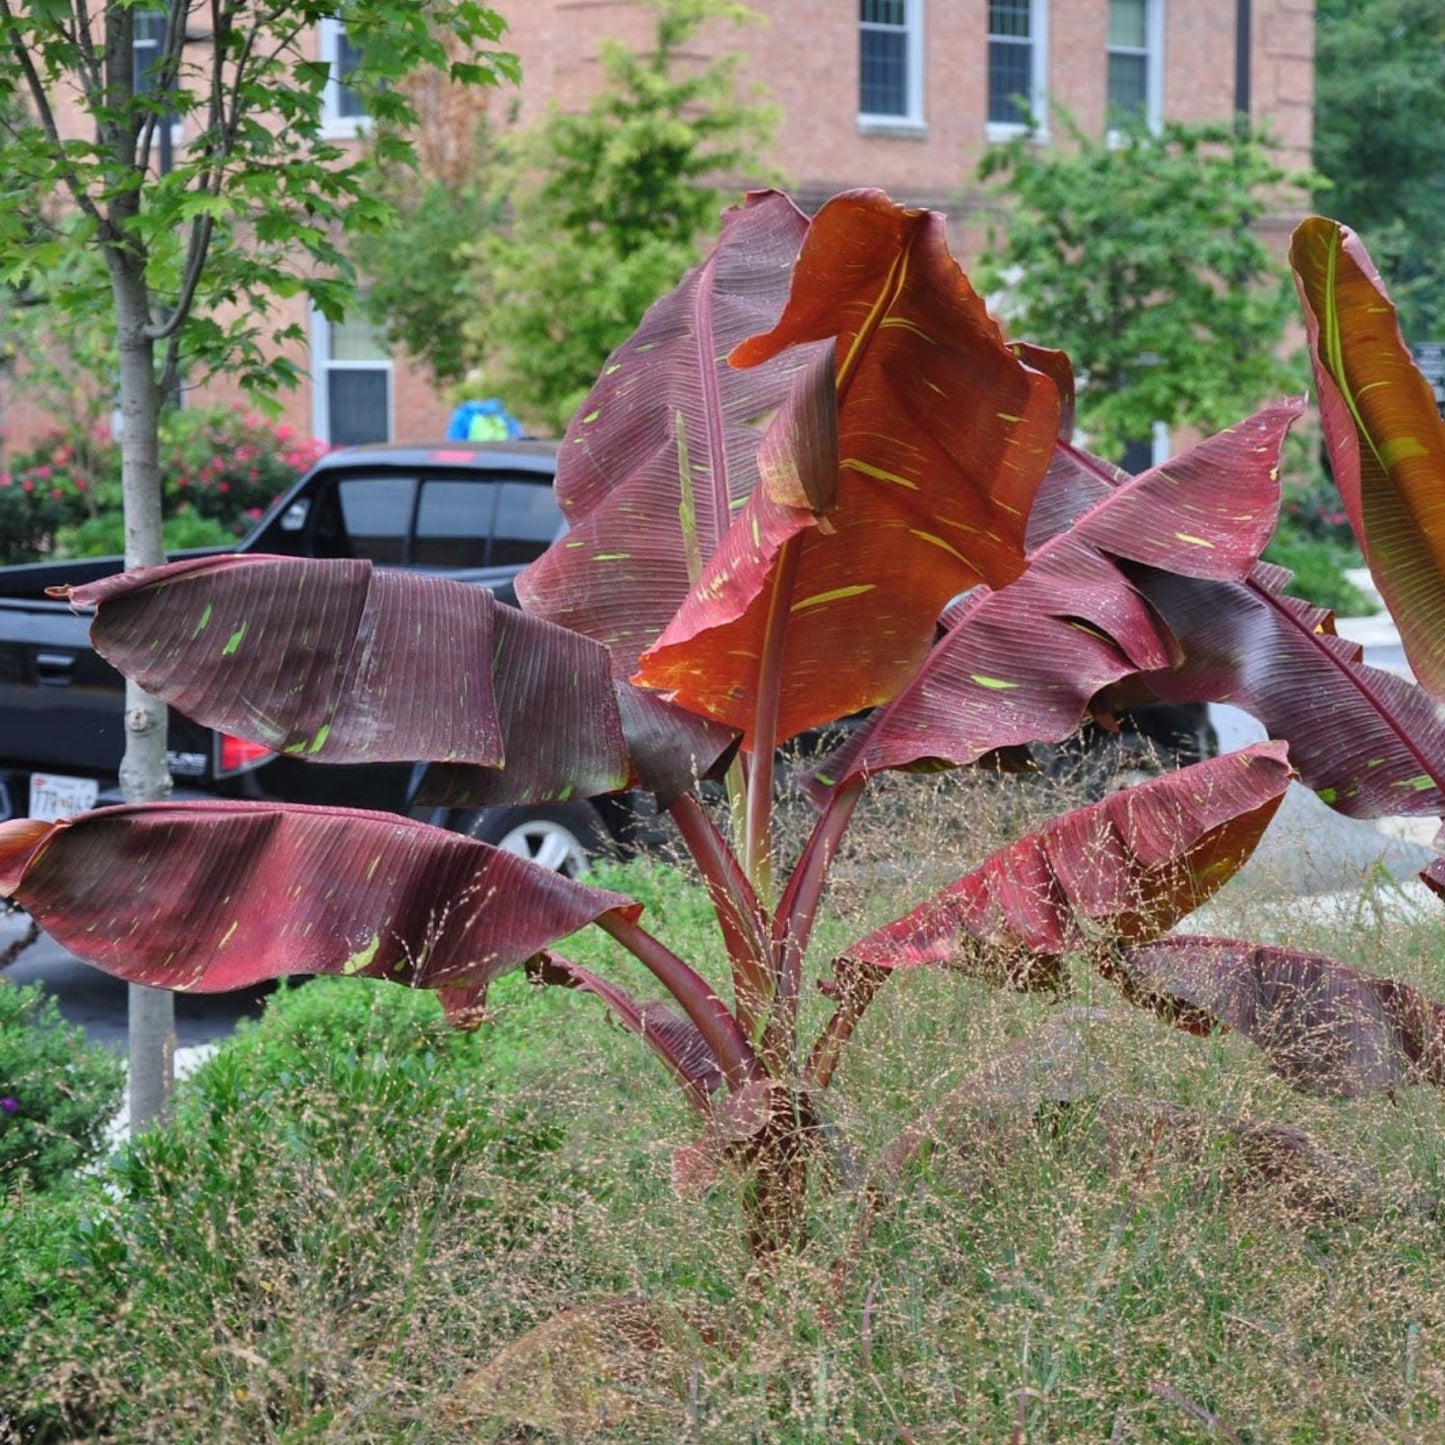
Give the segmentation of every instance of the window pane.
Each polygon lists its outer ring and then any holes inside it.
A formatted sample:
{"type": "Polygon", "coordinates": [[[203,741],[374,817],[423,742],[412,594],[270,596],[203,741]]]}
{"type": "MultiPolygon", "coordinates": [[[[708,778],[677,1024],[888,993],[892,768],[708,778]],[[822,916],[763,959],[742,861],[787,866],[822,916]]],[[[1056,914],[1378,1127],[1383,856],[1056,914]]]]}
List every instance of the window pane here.
{"type": "Polygon", "coordinates": [[[410,530],[416,483],[412,478],[369,478],[347,477],[337,487],[345,528],[350,540],[350,555],[380,563],[400,564],[405,561],[405,542],[410,530]]]}
{"type": "Polygon", "coordinates": [[[332,361],[368,361],[389,360],[389,354],[376,329],[366,315],[354,309],[343,321],[329,323],[329,356],[332,361]]]}
{"type": "Polygon", "coordinates": [[[390,375],[388,370],[337,369],[330,368],[326,377],[328,424],[328,439],[334,447],[388,440],[390,375]]]}
{"type": "Polygon", "coordinates": [[[336,107],[338,116],[349,119],[366,116],[365,107],[359,95],[347,82],[361,62],[360,48],[353,44],[342,27],[338,26],[336,34],[336,56],[335,61],[337,82],[336,107]]]}
{"type": "Polygon", "coordinates": [[[501,484],[491,559],[492,565],[513,565],[526,563],[540,555],[562,530],[563,518],[550,485],[532,481],[508,481],[501,484]]]}
{"type": "Polygon", "coordinates": [[[417,567],[468,568],[487,566],[487,543],[491,530],[497,490],[490,481],[429,481],[423,487],[411,560],[417,567]]]}
{"type": "Polygon", "coordinates": [[[1032,76],[1032,45],[1008,41],[990,41],[988,62],[988,119],[990,123],[1025,124],[1027,119],[1019,100],[1027,102],[1030,96],[1032,76]]]}
{"type": "Polygon", "coordinates": [[[1031,35],[1031,0],[990,0],[989,11],[989,36],[1028,39],[1031,35]]]}
{"type": "Polygon", "coordinates": [[[1108,46],[1142,50],[1147,47],[1147,0],[1110,0],[1108,23],[1108,46]]]}
{"type": "Polygon", "coordinates": [[[1115,121],[1141,118],[1146,114],[1147,86],[1147,62],[1143,55],[1110,53],[1108,60],[1108,102],[1110,120],[1115,121]]]}
{"type": "Polygon", "coordinates": [[[861,33],[860,78],[860,112],[866,115],[908,116],[906,53],[907,49],[906,32],[864,29],[861,33]]]}
{"type": "Polygon", "coordinates": [[[860,9],[860,21],[865,24],[879,24],[903,28],[906,23],[906,0],[861,0],[860,9]]]}

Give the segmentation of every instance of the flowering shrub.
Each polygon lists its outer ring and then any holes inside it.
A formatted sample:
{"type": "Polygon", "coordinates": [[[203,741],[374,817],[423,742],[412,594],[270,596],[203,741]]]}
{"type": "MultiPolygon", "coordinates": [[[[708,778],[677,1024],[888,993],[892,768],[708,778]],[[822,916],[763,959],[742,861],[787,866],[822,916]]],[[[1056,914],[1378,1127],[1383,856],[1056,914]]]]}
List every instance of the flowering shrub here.
{"type": "MultiPolygon", "coordinates": [[[[168,547],[216,545],[245,534],[268,506],[326,450],[325,444],[297,437],[293,429],[229,407],[173,411],[162,420],[160,450],[168,547]]],[[[108,433],[58,429],[27,450],[13,454],[8,469],[0,471],[0,564],[122,551],[120,446],[108,433]]]]}
{"type": "Polygon", "coordinates": [[[255,414],[233,409],[213,408],[172,412],[162,427],[161,461],[166,484],[167,516],[188,505],[199,516],[220,521],[235,536],[244,535],[272,502],[293,483],[327,450],[325,443],[298,437],[288,424],[271,424],[255,414]]]}

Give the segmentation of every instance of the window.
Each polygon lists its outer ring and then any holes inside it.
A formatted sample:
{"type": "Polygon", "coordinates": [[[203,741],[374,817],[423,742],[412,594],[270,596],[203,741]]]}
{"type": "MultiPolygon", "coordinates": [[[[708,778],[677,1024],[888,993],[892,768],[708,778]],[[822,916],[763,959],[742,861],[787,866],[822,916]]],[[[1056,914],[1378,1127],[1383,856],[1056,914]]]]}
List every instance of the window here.
{"type": "Polygon", "coordinates": [[[564,522],[549,483],[536,475],[441,478],[357,473],[342,476],[337,483],[330,534],[322,535],[322,521],[318,518],[317,555],[366,558],[381,565],[405,565],[421,569],[468,569],[527,563],[539,556],[561,531],[564,522]]]}
{"type": "Polygon", "coordinates": [[[860,120],[877,124],[914,127],[922,125],[922,87],[921,0],[860,0],[860,120]]]}
{"type": "Polygon", "coordinates": [[[321,58],[329,67],[328,78],[323,99],[323,124],[333,133],[354,134],[365,127],[368,118],[362,96],[347,82],[361,62],[361,51],[348,37],[344,23],[335,19],[321,21],[321,58]]]}
{"type": "MultiPolygon", "coordinates": [[[[165,11],[138,9],[134,13],[132,45],[132,86],[136,96],[147,96],[158,87],[156,69],[165,51],[167,36],[167,17],[165,11]]],[[[177,115],[172,110],[157,131],[157,148],[160,171],[166,174],[171,168],[173,147],[179,139],[177,115]]],[[[174,94],[174,77],[170,89],[174,94]]]]}
{"type": "Polygon", "coordinates": [[[490,562],[492,566],[524,564],[540,556],[562,531],[563,517],[551,486],[533,478],[526,480],[507,480],[500,484],[490,562]]]}
{"type": "Polygon", "coordinates": [[[1107,110],[1109,126],[1115,127],[1130,123],[1143,123],[1154,129],[1160,124],[1162,109],[1162,0],[1109,0],[1107,52],[1107,110]]]}
{"type": "Polygon", "coordinates": [[[417,515],[416,531],[410,560],[414,566],[426,568],[479,568],[487,565],[487,556],[496,500],[496,488],[492,483],[463,480],[430,480],[424,486],[417,515]]]}
{"type": "Polygon", "coordinates": [[[368,559],[375,563],[399,565],[405,563],[416,494],[416,482],[413,478],[393,477],[349,477],[342,478],[337,488],[343,526],[350,545],[345,555],[368,559]]]}
{"type": "Polygon", "coordinates": [[[363,316],[352,316],[335,324],[316,313],[313,324],[313,429],[319,438],[337,446],[387,440],[391,437],[392,362],[374,329],[363,316]]]}
{"type": "Polygon", "coordinates": [[[1027,129],[1031,113],[1035,127],[1042,127],[1045,115],[1047,80],[1047,0],[990,0],[988,11],[988,97],[987,128],[989,139],[1004,139],[1027,129]]]}
{"type": "Polygon", "coordinates": [[[161,58],[166,38],[166,17],[165,12],[139,9],[133,13],[132,68],[133,89],[138,94],[148,94],[152,88],[154,68],[161,58]]]}

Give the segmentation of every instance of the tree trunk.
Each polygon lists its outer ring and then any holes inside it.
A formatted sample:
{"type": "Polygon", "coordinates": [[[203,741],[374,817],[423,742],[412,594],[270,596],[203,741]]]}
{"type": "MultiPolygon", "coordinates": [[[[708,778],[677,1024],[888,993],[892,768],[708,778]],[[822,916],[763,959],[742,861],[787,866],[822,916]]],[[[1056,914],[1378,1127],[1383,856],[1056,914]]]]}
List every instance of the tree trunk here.
{"type": "MultiPolygon", "coordinates": [[[[150,334],[149,298],[142,263],[134,254],[116,247],[107,253],[118,324],[119,394],[126,569],[160,565],[164,560],[158,438],[161,397],[155,374],[155,345],[150,334]]],[[[173,1084],[175,1043],[174,998],[170,992],[133,984],[128,987],[129,1110],[131,1132],[137,1132],[165,1112],[173,1084]]],[[[120,771],[121,792],[127,803],[159,801],[170,797],[172,784],[166,760],[167,708],[127,679],[125,698],[125,749],[120,771]]]]}

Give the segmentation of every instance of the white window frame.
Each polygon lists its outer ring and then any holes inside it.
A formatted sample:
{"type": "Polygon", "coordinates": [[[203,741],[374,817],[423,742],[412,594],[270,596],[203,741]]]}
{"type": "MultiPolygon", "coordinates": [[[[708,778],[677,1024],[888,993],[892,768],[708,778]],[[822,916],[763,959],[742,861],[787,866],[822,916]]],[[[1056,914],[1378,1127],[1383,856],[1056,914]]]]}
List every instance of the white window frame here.
{"type": "MultiPolygon", "coordinates": [[[[1049,36],[1049,0],[1030,0],[1030,34],[1031,66],[1030,101],[1036,124],[1030,127],[1017,123],[986,121],[986,139],[991,142],[1004,142],[1024,134],[1030,134],[1042,143],[1049,140],[1047,107],[1049,66],[1048,40],[1049,36]]],[[[993,43],[993,35],[985,33],[985,100],[986,114],[989,97],[987,93],[988,49],[993,43]]]]}
{"type": "MultiPolygon", "coordinates": [[[[1144,56],[1146,69],[1144,122],[1151,132],[1158,133],[1163,124],[1163,93],[1165,26],[1164,0],[1144,0],[1146,25],[1144,56]]],[[[1106,42],[1105,93],[1106,110],[1108,105],[1107,56],[1117,48],[1121,53],[1140,54],[1139,50],[1108,46],[1106,42]]],[[[1110,143],[1116,142],[1120,134],[1112,125],[1107,133],[1110,143]]]]}
{"type": "MultiPolygon", "coordinates": [[[[900,114],[875,114],[859,111],[857,119],[860,133],[921,133],[925,127],[923,99],[923,64],[924,0],[903,0],[904,10],[906,111],[900,114]]],[[[880,28],[859,19],[857,23],[859,62],[861,71],[862,37],[865,29],[880,28]]]]}
{"type": "Polygon", "coordinates": [[[339,18],[332,17],[321,20],[319,30],[320,60],[328,66],[328,75],[322,97],[322,135],[328,138],[349,138],[364,134],[372,127],[370,115],[349,116],[342,113],[341,97],[343,91],[350,88],[343,85],[340,74],[340,42],[345,33],[344,23],[339,18]]]}
{"type": "Polygon", "coordinates": [[[331,354],[331,322],[313,306],[310,318],[312,401],[312,433],[319,440],[332,444],[330,421],[330,377],[338,371],[383,371],[387,379],[386,441],[395,438],[395,365],[390,356],[364,360],[335,360],[331,354]]]}
{"type": "MultiPolygon", "coordinates": [[[[149,9],[142,6],[134,10],[135,26],[132,42],[133,74],[142,69],[147,69],[159,59],[161,44],[161,36],[140,36],[139,31],[146,22],[158,19],[164,32],[169,16],[164,8],[149,9]],[[140,54],[144,51],[151,52],[143,67],[139,64],[140,54]]],[[[173,112],[170,130],[170,143],[173,149],[183,143],[184,136],[184,125],[178,112],[173,112]]]]}

